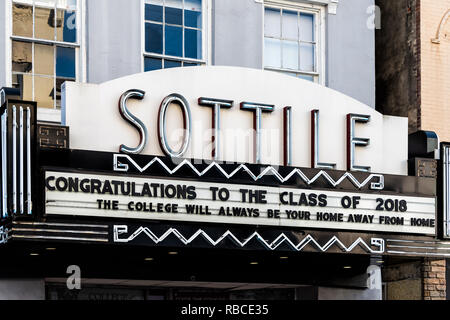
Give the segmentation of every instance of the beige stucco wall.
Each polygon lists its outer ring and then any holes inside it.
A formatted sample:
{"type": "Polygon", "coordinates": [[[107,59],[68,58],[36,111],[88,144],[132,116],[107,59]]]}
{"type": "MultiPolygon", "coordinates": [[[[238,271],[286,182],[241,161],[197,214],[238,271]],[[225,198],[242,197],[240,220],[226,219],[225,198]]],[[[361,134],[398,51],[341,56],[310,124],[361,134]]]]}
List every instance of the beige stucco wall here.
{"type": "Polygon", "coordinates": [[[440,44],[433,43],[431,40],[435,38],[441,21],[445,14],[450,8],[450,0],[421,0],[421,91],[422,101],[421,106],[422,130],[436,131],[441,141],[450,141],[450,20],[449,18],[443,26],[440,44]]]}

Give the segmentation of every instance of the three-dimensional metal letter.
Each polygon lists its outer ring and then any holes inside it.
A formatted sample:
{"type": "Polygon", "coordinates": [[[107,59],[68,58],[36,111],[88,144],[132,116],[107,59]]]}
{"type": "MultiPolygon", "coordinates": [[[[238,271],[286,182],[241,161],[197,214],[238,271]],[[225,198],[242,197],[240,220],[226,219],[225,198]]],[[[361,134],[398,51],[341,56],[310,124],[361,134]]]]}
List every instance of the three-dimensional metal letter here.
{"type": "Polygon", "coordinates": [[[158,130],[159,140],[161,148],[165,155],[175,158],[179,158],[183,156],[186,152],[189,146],[191,134],[191,116],[190,107],[188,102],[182,95],[176,94],[171,94],[164,99],[161,105],[159,112],[158,130]],[[180,106],[183,116],[184,130],[184,134],[183,143],[179,151],[174,151],[169,145],[167,139],[166,131],[167,111],[171,103],[174,103],[180,106]]]}
{"type": "Polygon", "coordinates": [[[145,95],[144,91],[136,89],[132,89],[124,93],[121,97],[119,101],[119,110],[122,117],[123,118],[139,131],[140,137],[140,141],[139,145],[135,148],[131,148],[121,144],[119,151],[123,153],[130,154],[138,154],[142,152],[146,146],[148,141],[148,131],[146,127],[142,121],[132,114],[129,111],[127,107],[127,99],[134,99],[143,100],[145,95]]]}
{"type": "Polygon", "coordinates": [[[358,146],[364,147],[370,145],[370,139],[364,138],[355,137],[355,127],[356,123],[368,123],[370,120],[370,116],[366,115],[352,114],[348,114],[347,117],[347,171],[353,171],[370,172],[371,168],[366,166],[361,166],[355,165],[355,147],[358,146]]]}
{"type": "Polygon", "coordinates": [[[253,112],[254,116],[254,128],[255,132],[254,141],[254,159],[255,163],[260,164],[261,162],[261,140],[262,118],[262,112],[270,113],[274,111],[275,107],[274,105],[269,105],[256,103],[242,102],[240,109],[245,111],[249,111],[253,112]]]}
{"type": "Polygon", "coordinates": [[[329,163],[321,163],[319,159],[319,110],[312,110],[311,113],[311,168],[330,169],[335,169],[337,164],[329,163]]]}
{"type": "Polygon", "coordinates": [[[283,114],[284,130],[284,163],[285,166],[292,166],[292,107],[285,107],[284,110],[283,114]]]}
{"type": "Polygon", "coordinates": [[[223,100],[211,98],[206,98],[202,97],[198,99],[198,103],[200,106],[211,107],[213,111],[212,116],[212,127],[213,131],[212,140],[213,147],[212,154],[212,158],[217,161],[220,157],[220,141],[219,137],[220,131],[220,112],[221,108],[229,109],[233,107],[233,101],[229,100],[223,100]]]}

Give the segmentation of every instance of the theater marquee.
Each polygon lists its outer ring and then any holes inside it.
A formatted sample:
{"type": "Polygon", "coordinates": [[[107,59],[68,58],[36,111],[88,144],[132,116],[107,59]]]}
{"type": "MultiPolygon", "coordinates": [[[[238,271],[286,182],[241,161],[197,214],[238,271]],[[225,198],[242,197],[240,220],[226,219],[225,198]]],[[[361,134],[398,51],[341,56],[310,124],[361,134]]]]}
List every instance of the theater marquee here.
{"type": "MultiPolygon", "coordinates": [[[[230,67],[192,67],[163,70],[133,75],[101,84],[65,83],[62,89],[62,122],[64,134],[57,134],[56,148],[42,146],[30,163],[40,169],[31,178],[34,200],[30,215],[24,195],[29,183],[19,181],[28,175],[12,152],[7,151],[2,140],[2,165],[18,169],[17,181],[4,175],[6,187],[1,191],[9,199],[4,204],[17,202],[24,212],[22,219],[0,227],[0,239],[60,241],[155,246],[261,250],[424,256],[450,256],[450,247],[438,241],[436,235],[443,222],[437,214],[436,181],[428,178],[407,176],[408,146],[408,122],[406,118],[386,116],[343,94],[313,83],[274,72],[230,67]],[[24,190],[22,203],[21,185],[24,190]]],[[[8,123],[8,148],[15,145],[14,120],[8,123]]],[[[15,133],[21,151],[20,138],[20,132],[15,133]]],[[[16,216],[11,209],[8,216],[16,216]]]]}
{"type": "Polygon", "coordinates": [[[105,217],[120,219],[159,220],[208,223],[260,225],[304,228],[311,229],[330,229],[396,233],[422,234],[435,235],[435,198],[312,190],[294,188],[201,182],[175,179],[137,178],[106,175],[56,172],[47,171],[45,176],[46,192],[46,215],[55,215],[105,217]]]}

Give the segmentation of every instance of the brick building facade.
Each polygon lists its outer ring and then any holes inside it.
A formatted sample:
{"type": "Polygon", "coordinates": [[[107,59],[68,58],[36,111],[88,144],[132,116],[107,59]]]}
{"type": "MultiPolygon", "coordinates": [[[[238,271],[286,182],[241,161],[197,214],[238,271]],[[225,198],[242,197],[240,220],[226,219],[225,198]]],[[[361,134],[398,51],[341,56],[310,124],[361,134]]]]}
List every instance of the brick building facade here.
{"type": "Polygon", "coordinates": [[[376,4],[380,7],[381,17],[381,28],[376,32],[377,60],[377,110],[386,114],[398,116],[408,116],[410,133],[420,130],[433,131],[437,133],[441,141],[450,141],[450,129],[446,124],[450,119],[449,105],[450,97],[450,79],[448,75],[450,71],[450,0],[413,0],[393,1],[379,0],[376,4]]]}
{"type": "MultiPolygon", "coordinates": [[[[375,3],[380,7],[381,19],[381,26],[376,32],[376,77],[377,84],[376,109],[384,114],[409,117],[409,134],[422,130],[435,132],[441,141],[450,141],[450,129],[448,125],[450,118],[450,0],[403,0],[399,1],[379,0],[375,3]]],[[[386,269],[383,276],[386,282],[386,295],[388,299],[414,299],[435,300],[446,299],[446,260],[425,260],[404,264],[386,269]]]]}

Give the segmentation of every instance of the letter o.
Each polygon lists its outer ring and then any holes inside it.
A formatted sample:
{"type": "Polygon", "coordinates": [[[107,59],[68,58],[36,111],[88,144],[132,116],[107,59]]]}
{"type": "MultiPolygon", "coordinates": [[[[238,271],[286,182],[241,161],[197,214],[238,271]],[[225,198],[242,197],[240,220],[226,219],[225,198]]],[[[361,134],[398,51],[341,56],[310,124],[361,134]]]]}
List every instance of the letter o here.
{"type": "Polygon", "coordinates": [[[187,101],[182,95],[176,94],[171,94],[164,99],[159,110],[158,133],[160,145],[162,150],[165,154],[167,156],[178,158],[182,157],[186,152],[189,146],[191,133],[191,115],[189,103],[187,101]],[[183,114],[184,130],[185,130],[184,135],[183,144],[179,150],[175,151],[168,145],[166,131],[166,125],[167,109],[172,102],[179,105],[183,114]]]}
{"type": "Polygon", "coordinates": [[[59,177],[56,181],[55,185],[57,190],[61,192],[67,191],[66,190],[68,186],[68,180],[63,177],[59,177]],[[61,187],[61,183],[62,181],[62,185],[61,187]]]}
{"type": "Polygon", "coordinates": [[[352,203],[352,199],[348,196],[344,196],[341,201],[341,204],[343,208],[347,209],[351,207],[352,203]]]}

